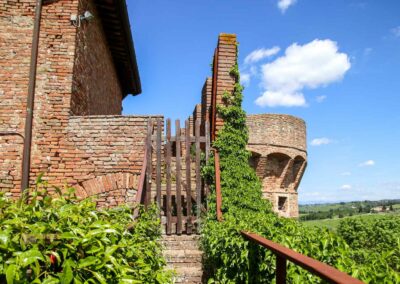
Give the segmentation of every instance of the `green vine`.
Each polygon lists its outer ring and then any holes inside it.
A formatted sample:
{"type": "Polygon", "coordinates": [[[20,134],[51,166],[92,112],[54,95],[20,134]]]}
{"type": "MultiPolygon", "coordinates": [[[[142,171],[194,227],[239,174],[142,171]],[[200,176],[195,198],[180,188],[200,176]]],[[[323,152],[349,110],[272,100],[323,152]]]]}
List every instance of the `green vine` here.
{"type": "MultiPolygon", "coordinates": [[[[218,115],[224,120],[224,124],[212,146],[217,149],[220,155],[223,222],[217,222],[216,217],[216,208],[214,158],[210,158],[209,163],[203,167],[202,172],[205,179],[210,186],[210,194],[208,198],[209,209],[202,223],[202,235],[201,242],[205,257],[205,269],[209,274],[209,283],[270,283],[274,281],[275,273],[275,256],[267,250],[256,245],[251,244],[240,235],[241,230],[254,232],[297,251],[333,266],[366,282],[375,283],[392,283],[400,280],[399,274],[391,268],[379,254],[366,251],[352,251],[341,237],[325,229],[314,229],[306,228],[296,220],[280,218],[273,212],[270,202],[262,198],[261,184],[253,169],[249,165],[250,154],[246,149],[248,138],[248,130],[246,126],[246,114],[242,107],[242,87],[239,83],[240,77],[237,61],[230,73],[236,82],[232,92],[225,92],[223,96],[223,105],[217,105],[218,115]]],[[[290,283],[321,283],[320,279],[301,268],[292,264],[288,264],[288,278],[290,283]]]]}

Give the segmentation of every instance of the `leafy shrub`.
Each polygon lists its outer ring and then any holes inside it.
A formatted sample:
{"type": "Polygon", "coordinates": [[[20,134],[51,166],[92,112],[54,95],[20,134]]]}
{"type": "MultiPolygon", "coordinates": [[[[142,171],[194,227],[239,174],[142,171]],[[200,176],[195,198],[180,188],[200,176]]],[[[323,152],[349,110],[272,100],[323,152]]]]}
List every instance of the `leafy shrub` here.
{"type": "MultiPolygon", "coordinates": [[[[226,105],[217,107],[219,114],[224,120],[224,124],[213,144],[220,154],[221,182],[223,205],[222,209],[224,222],[217,222],[215,209],[216,205],[214,173],[214,157],[210,159],[208,165],[202,168],[203,175],[210,186],[211,192],[208,199],[209,209],[202,223],[201,240],[205,256],[205,269],[209,274],[209,283],[269,283],[274,282],[275,274],[275,256],[266,249],[248,242],[240,234],[241,230],[254,232],[303,254],[307,255],[337,268],[367,282],[374,283],[392,283],[400,281],[400,276],[389,267],[384,257],[377,254],[367,254],[358,250],[353,251],[342,238],[326,229],[314,229],[306,228],[295,220],[280,218],[272,211],[270,202],[262,199],[260,182],[248,162],[250,155],[246,148],[248,137],[248,132],[245,122],[246,116],[241,106],[242,100],[242,87],[237,83],[232,94],[225,93],[223,97],[226,105]]],[[[288,264],[288,280],[292,283],[318,283],[322,281],[296,265],[288,264]]],[[[236,82],[240,82],[237,64],[231,74],[236,77],[236,82]]]]}
{"type": "Polygon", "coordinates": [[[361,217],[345,219],[340,222],[338,229],[338,234],[355,250],[367,251],[370,253],[385,255],[386,259],[390,266],[398,272],[400,272],[400,216],[396,215],[388,216],[383,216],[379,215],[372,219],[360,218],[361,217]]]}
{"type": "Polygon", "coordinates": [[[39,181],[29,200],[12,201],[0,195],[0,283],[68,283],[170,283],[170,274],[164,270],[165,261],[162,257],[160,244],[156,241],[160,238],[160,227],[156,208],[152,207],[146,211],[142,210],[140,217],[133,223],[131,216],[131,208],[125,207],[103,210],[96,209],[96,204],[90,200],[79,201],[74,194],[74,189],[68,189],[68,193],[64,194],[57,190],[59,196],[49,196],[47,186],[39,181]]]}

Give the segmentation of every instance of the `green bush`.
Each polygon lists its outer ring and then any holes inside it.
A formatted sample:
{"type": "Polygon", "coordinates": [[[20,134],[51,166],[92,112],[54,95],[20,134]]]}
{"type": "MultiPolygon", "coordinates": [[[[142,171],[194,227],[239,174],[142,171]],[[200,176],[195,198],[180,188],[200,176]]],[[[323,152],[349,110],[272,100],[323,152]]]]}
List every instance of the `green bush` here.
{"type": "MultiPolygon", "coordinates": [[[[387,263],[383,255],[375,254],[370,254],[357,250],[353,251],[342,238],[326,229],[311,229],[303,226],[295,220],[280,218],[272,211],[270,203],[262,198],[260,181],[248,162],[250,155],[246,148],[248,137],[248,132],[245,122],[246,116],[241,106],[242,100],[242,87],[237,82],[233,94],[225,93],[223,97],[226,104],[218,107],[218,112],[224,120],[224,125],[213,144],[220,154],[221,182],[223,206],[222,208],[224,221],[219,223],[216,219],[216,213],[214,158],[210,159],[208,164],[202,170],[203,175],[210,187],[211,193],[208,199],[209,209],[202,223],[201,240],[205,256],[205,269],[209,274],[209,283],[273,283],[275,276],[275,256],[266,249],[246,241],[240,234],[241,230],[254,232],[303,254],[324,262],[367,282],[374,283],[393,283],[400,281],[400,277],[387,263]]],[[[322,281],[294,264],[288,264],[288,283],[318,283],[322,281]]],[[[239,83],[239,74],[237,64],[231,72],[239,83]]]]}
{"type": "Polygon", "coordinates": [[[354,250],[367,251],[372,254],[378,254],[385,255],[387,262],[392,268],[398,272],[400,272],[400,215],[394,215],[388,216],[386,215],[379,215],[374,218],[349,218],[341,221],[338,228],[338,233],[354,250]]]}
{"type": "Polygon", "coordinates": [[[66,195],[57,190],[58,196],[48,195],[47,186],[39,180],[36,188],[31,194],[29,201],[25,200],[13,201],[0,195],[0,283],[144,283],[170,283],[171,276],[169,272],[164,271],[165,262],[162,256],[161,246],[158,240],[160,236],[160,226],[156,208],[152,207],[147,211],[142,210],[139,218],[133,222],[130,207],[121,207],[104,210],[96,209],[96,204],[90,200],[79,201],[74,194],[74,190],[69,188],[66,195]]]}

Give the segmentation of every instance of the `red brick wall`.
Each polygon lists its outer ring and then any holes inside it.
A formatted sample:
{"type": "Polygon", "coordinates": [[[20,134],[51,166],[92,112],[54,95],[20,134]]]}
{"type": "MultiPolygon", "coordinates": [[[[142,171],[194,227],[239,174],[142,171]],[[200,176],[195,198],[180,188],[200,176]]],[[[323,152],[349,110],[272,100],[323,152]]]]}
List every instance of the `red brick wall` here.
{"type": "MultiPolygon", "coordinates": [[[[217,96],[213,99],[216,103],[212,108],[216,107],[218,105],[224,104],[222,97],[225,92],[232,93],[234,89],[234,85],[236,81],[235,77],[230,74],[232,69],[236,63],[237,51],[237,46],[236,35],[232,34],[220,34],[218,40],[218,46],[216,51],[218,60],[216,71],[214,67],[213,80],[217,80],[215,86],[217,90],[213,90],[213,96],[217,96]]],[[[212,128],[216,134],[223,125],[223,120],[216,113],[216,117],[212,122],[216,125],[212,128]]]]}
{"type": "MultiPolygon", "coordinates": [[[[71,117],[70,114],[119,114],[121,110],[121,90],[105,43],[98,18],[77,28],[70,24],[70,14],[78,14],[78,1],[81,11],[88,10],[97,15],[90,2],[74,0],[61,0],[43,6],[39,47],[33,128],[31,168],[31,183],[39,173],[45,173],[45,179],[54,185],[83,183],[101,176],[124,174],[136,175],[140,170],[144,149],[143,144],[147,126],[147,117],[98,116],[92,117],[71,117]]],[[[35,0],[0,2],[0,78],[0,131],[11,131],[23,134],[24,128],[30,58],[35,0]]],[[[22,140],[19,136],[0,136],[0,190],[15,197],[20,195],[22,140]]],[[[102,201],[114,203],[107,198],[102,201]]],[[[110,196],[117,195],[113,190],[110,196]]],[[[123,188],[112,188],[117,191],[123,188]]]]}
{"type": "Polygon", "coordinates": [[[258,115],[248,115],[246,121],[249,131],[249,136],[248,149],[253,152],[253,162],[257,175],[262,182],[263,190],[263,196],[272,202],[274,210],[281,215],[287,217],[298,217],[298,196],[297,189],[304,173],[307,161],[306,142],[306,129],[305,122],[301,119],[288,115],[266,114],[260,114],[258,115]],[[287,205],[284,211],[278,210],[278,205],[279,197],[287,197],[287,205]]]}
{"type": "MultiPolygon", "coordinates": [[[[144,146],[147,130],[147,126],[148,116],[77,116],[71,117],[68,121],[68,125],[65,130],[65,136],[61,139],[58,147],[53,148],[50,156],[44,156],[36,157],[36,163],[41,166],[35,174],[36,175],[40,172],[46,173],[43,178],[53,185],[60,186],[67,184],[70,185],[86,187],[84,183],[102,176],[106,176],[110,174],[120,174],[124,173],[137,175],[140,174],[144,156],[144,146]]],[[[98,188],[96,191],[90,190],[84,195],[92,194],[96,195],[104,192],[105,188],[98,188]]],[[[115,189],[128,190],[128,188],[112,188],[115,189]]],[[[107,195],[114,196],[107,189],[107,195]]],[[[154,119],[160,116],[153,116],[154,119]]],[[[102,200],[107,203],[108,201],[102,200]]]]}
{"type": "Polygon", "coordinates": [[[94,14],[94,19],[89,22],[83,22],[77,33],[72,91],[71,106],[71,113],[74,115],[112,115],[121,114],[122,108],[122,91],[103,30],[101,20],[91,0],[80,1],[79,13],[82,14],[87,10],[94,14]]]}
{"type": "Polygon", "coordinates": [[[212,93],[212,78],[207,78],[203,86],[201,100],[201,117],[202,121],[201,128],[201,135],[204,136],[205,134],[205,126],[204,122],[207,120],[210,121],[210,117],[212,93]]]}
{"type": "MultiPolygon", "coordinates": [[[[70,15],[77,12],[78,0],[66,0],[44,5],[42,15],[37,74],[35,106],[34,110],[32,159],[33,169],[36,173],[41,166],[37,164],[37,157],[44,156],[51,156],[51,148],[58,147],[59,140],[62,136],[62,130],[66,125],[69,112],[75,37],[77,31],[70,24],[70,15]]],[[[24,128],[31,46],[32,38],[34,10],[36,1],[32,0],[24,1],[0,1],[0,66],[0,75],[2,79],[0,83],[0,131],[13,131],[23,134],[24,128]]],[[[0,141],[0,155],[6,154],[6,159],[0,160],[0,190],[10,192],[9,184],[12,184],[12,191],[18,191],[20,184],[22,143],[15,144],[15,139],[11,140],[3,137],[0,141]],[[8,165],[12,165],[10,174],[7,170],[8,165]],[[7,185],[3,188],[4,180],[7,185]]]]}

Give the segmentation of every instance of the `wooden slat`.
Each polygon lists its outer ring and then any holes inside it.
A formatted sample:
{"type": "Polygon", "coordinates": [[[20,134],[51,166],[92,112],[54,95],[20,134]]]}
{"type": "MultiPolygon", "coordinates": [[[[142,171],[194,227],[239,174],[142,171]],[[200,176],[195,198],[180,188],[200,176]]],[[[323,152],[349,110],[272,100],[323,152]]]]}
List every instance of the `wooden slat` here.
{"type": "MultiPolygon", "coordinates": [[[[206,164],[208,164],[210,152],[210,123],[208,119],[205,122],[205,137],[206,141],[205,154],[206,164]]],[[[205,195],[208,196],[209,192],[209,185],[207,184],[205,184],[205,195]]],[[[207,204],[206,205],[207,207],[207,204]]]]}
{"type": "Polygon", "coordinates": [[[156,195],[157,205],[160,211],[161,209],[161,159],[161,144],[162,130],[161,119],[157,119],[157,130],[156,151],[156,187],[157,197],[156,195]]]}
{"type": "Polygon", "coordinates": [[[176,120],[175,124],[176,138],[176,194],[177,216],[177,234],[181,236],[182,230],[182,213],[181,194],[181,147],[180,142],[181,144],[180,137],[181,132],[180,127],[180,121],[176,120]]]}
{"type": "Polygon", "coordinates": [[[218,151],[215,151],[215,157],[214,155],[215,161],[215,176],[216,196],[216,204],[217,216],[217,220],[221,222],[223,220],[222,217],[222,209],[221,211],[222,205],[221,185],[220,182],[220,162],[219,155],[218,151]]]}
{"type": "Polygon", "coordinates": [[[186,195],[187,225],[187,234],[191,234],[192,233],[191,212],[192,203],[191,202],[191,155],[190,150],[191,146],[190,137],[190,125],[189,120],[185,120],[185,140],[186,156],[185,154],[186,160],[185,158],[186,164],[186,195]]]}
{"type": "Polygon", "coordinates": [[[287,266],[287,262],[285,258],[277,255],[276,258],[276,284],[286,284],[287,266]]]}
{"type": "Polygon", "coordinates": [[[172,222],[171,218],[172,214],[171,197],[171,161],[172,151],[170,137],[171,139],[171,120],[167,118],[166,143],[166,195],[167,193],[166,200],[166,207],[167,225],[166,232],[168,235],[171,234],[172,222]]]}
{"type": "Polygon", "coordinates": [[[195,122],[195,135],[196,143],[195,141],[196,155],[196,172],[195,170],[196,178],[196,196],[197,214],[198,224],[200,224],[201,207],[202,205],[201,187],[200,164],[201,155],[200,142],[200,121],[198,118],[195,122]]]}
{"type": "Polygon", "coordinates": [[[148,121],[147,130],[147,139],[146,143],[147,151],[147,173],[146,178],[147,176],[146,189],[146,200],[145,205],[148,206],[151,202],[151,190],[152,170],[152,142],[151,137],[153,129],[153,125],[151,117],[148,121]]]}
{"type": "MultiPolygon", "coordinates": [[[[350,276],[345,273],[338,270],[333,267],[309,257],[301,254],[290,249],[258,235],[253,233],[247,232],[242,231],[241,234],[246,238],[272,251],[275,255],[290,261],[300,266],[313,274],[318,276],[330,283],[345,284],[362,284],[363,282],[357,279],[350,276]]],[[[280,269],[283,269],[281,265],[280,269]]],[[[283,273],[282,271],[279,273],[283,273]]]]}
{"type": "Polygon", "coordinates": [[[134,220],[138,217],[139,213],[139,207],[138,209],[139,204],[143,204],[144,201],[143,198],[145,194],[146,179],[147,159],[147,148],[145,144],[145,149],[143,158],[143,162],[141,170],[141,172],[138,184],[138,190],[136,196],[136,208],[134,209],[133,218],[134,220]]]}

